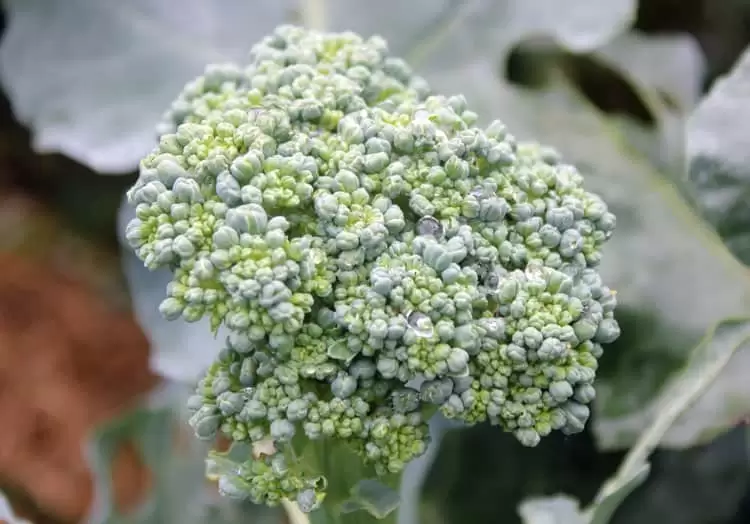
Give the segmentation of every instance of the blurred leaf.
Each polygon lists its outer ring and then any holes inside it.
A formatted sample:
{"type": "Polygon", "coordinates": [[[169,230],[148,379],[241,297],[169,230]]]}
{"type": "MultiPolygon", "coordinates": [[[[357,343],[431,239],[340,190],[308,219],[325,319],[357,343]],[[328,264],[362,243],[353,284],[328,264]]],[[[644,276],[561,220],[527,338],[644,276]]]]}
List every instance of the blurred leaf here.
{"type": "Polygon", "coordinates": [[[649,35],[630,32],[618,37],[595,51],[594,55],[619,70],[654,114],[657,122],[653,133],[649,133],[650,157],[662,168],[679,178],[684,175],[685,159],[685,124],[687,115],[692,111],[701,96],[703,79],[707,68],[705,57],[696,40],[689,34],[649,35]]]}
{"type": "Polygon", "coordinates": [[[654,523],[660,522],[686,524],[727,523],[738,522],[737,508],[750,483],[747,473],[748,467],[744,449],[745,443],[744,428],[739,427],[705,445],[682,450],[659,450],[651,457],[652,471],[648,478],[636,491],[623,502],[611,524],[654,523]]]}
{"type": "Polygon", "coordinates": [[[610,485],[605,487],[601,497],[594,501],[590,507],[586,509],[586,520],[587,524],[609,524],[618,508],[631,493],[645,481],[649,474],[651,466],[646,462],[642,462],[635,468],[624,476],[616,479],[616,481],[610,485]]]}
{"type": "Polygon", "coordinates": [[[352,30],[365,35],[380,34],[387,39],[391,48],[396,54],[409,56],[416,53],[420,59],[426,52],[441,48],[430,57],[433,64],[456,65],[476,54],[493,50],[499,61],[508,47],[526,38],[538,36],[551,36],[566,48],[576,51],[588,51],[602,45],[628,27],[633,20],[637,6],[636,0],[613,0],[605,4],[591,0],[478,0],[419,0],[410,3],[386,0],[373,4],[360,0],[329,0],[326,4],[327,30],[352,30]],[[489,43],[492,47],[482,48],[482,42],[489,43]],[[467,26],[470,30],[468,34],[463,30],[467,26]]]}
{"type": "Polygon", "coordinates": [[[721,233],[730,249],[747,264],[750,264],[750,208],[747,204],[750,198],[750,142],[745,127],[750,118],[750,47],[738,60],[731,72],[725,77],[718,79],[708,94],[700,103],[690,118],[687,129],[687,152],[689,160],[689,179],[695,190],[700,207],[706,217],[721,233]]]}
{"type": "Polygon", "coordinates": [[[69,0],[62,2],[43,0],[5,0],[7,26],[0,50],[0,79],[18,119],[32,128],[35,148],[41,152],[61,152],[103,173],[131,172],[156,141],[155,125],[186,82],[201,73],[207,64],[242,59],[251,45],[286,16],[287,1],[218,0],[208,3],[201,0],[185,0],[176,5],[172,0],[69,0]]]}
{"type": "Polygon", "coordinates": [[[150,405],[143,406],[103,426],[96,431],[87,449],[90,464],[97,483],[96,500],[85,524],[205,524],[239,524],[251,521],[255,524],[277,524],[281,522],[279,512],[267,507],[233,501],[217,495],[216,488],[205,481],[205,457],[208,446],[190,435],[183,435],[186,414],[183,408],[186,392],[181,386],[172,386],[159,391],[152,397],[150,405]],[[134,442],[153,476],[153,487],[147,499],[139,508],[127,514],[121,514],[117,509],[112,498],[111,473],[113,451],[124,442],[134,442]]]}
{"type": "MultiPolygon", "coordinates": [[[[154,386],[154,378],[147,366],[148,343],[128,313],[114,309],[84,282],[70,278],[56,268],[54,259],[44,262],[6,253],[0,256],[0,407],[5,430],[0,435],[0,476],[25,495],[44,513],[54,514],[67,521],[79,521],[92,499],[92,481],[80,449],[81,443],[91,429],[134,403],[137,397],[154,386]]],[[[118,503],[126,507],[140,497],[143,469],[139,463],[121,452],[113,481],[118,503]]]]}
{"type": "MultiPolygon", "coordinates": [[[[202,72],[206,64],[242,59],[254,42],[288,18],[295,3],[284,1],[247,2],[242,0],[224,0],[210,5],[198,0],[183,1],[177,9],[169,0],[71,0],[63,4],[41,0],[5,0],[9,23],[0,50],[0,78],[19,120],[33,129],[35,148],[42,152],[61,152],[105,174],[132,171],[142,156],[150,150],[156,138],[154,129],[160,117],[185,83],[202,72]],[[45,39],[35,37],[43,27],[45,39]]],[[[530,35],[552,33],[564,44],[575,50],[590,49],[603,43],[631,22],[635,9],[635,0],[613,0],[605,4],[588,0],[562,0],[551,4],[539,0],[471,1],[478,16],[469,18],[484,34],[514,40],[530,35]],[[486,19],[484,9],[492,9],[493,15],[486,19]]],[[[392,40],[392,47],[397,53],[412,47],[407,36],[431,30],[431,19],[439,28],[463,7],[461,2],[420,0],[419,8],[409,3],[376,4],[338,0],[331,0],[322,15],[328,29],[354,30],[369,34],[379,32],[392,40]]],[[[466,47],[458,47],[452,55],[458,61],[466,60],[466,47]]]]}
{"type": "Polygon", "coordinates": [[[518,36],[526,37],[539,35],[552,36],[564,47],[575,52],[586,52],[605,44],[618,34],[627,29],[634,20],[638,2],[631,0],[619,0],[606,2],[598,2],[590,0],[563,0],[551,2],[547,0],[509,0],[509,18],[502,20],[504,25],[518,36]]]}
{"type": "Polygon", "coordinates": [[[648,90],[648,96],[666,97],[668,102],[677,112],[684,113],[691,111],[700,98],[703,78],[706,68],[706,61],[697,41],[690,34],[648,35],[635,32],[628,32],[617,37],[595,51],[594,55],[620,70],[630,82],[634,83],[637,90],[648,90]]]}
{"type": "Polygon", "coordinates": [[[379,520],[383,519],[389,515],[399,507],[400,500],[398,492],[392,488],[383,484],[377,480],[373,479],[364,479],[356,483],[350,493],[350,499],[344,502],[342,506],[342,512],[365,511],[379,520]]]}
{"type": "MultiPolygon", "coordinates": [[[[628,453],[617,471],[602,487],[589,508],[586,509],[583,519],[579,520],[582,524],[609,524],[618,508],[631,493],[646,480],[651,468],[649,461],[650,455],[659,445],[676,420],[700,398],[716,379],[731,359],[734,349],[730,346],[724,346],[719,350],[710,347],[710,342],[697,348],[689,364],[681,374],[675,378],[669,386],[664,389],[655,403],[655,415],[650,425],[644,429],[628,453]]],[[[522,504],[519,510],[523,517],[525,509],[529,524],[575,521],[575,517],[579,514],[576,503],[570,499],[558,497],[539,500],[522,504]],[[530,508],[538,509],[535,519],[531,519],[530,508]],[[552,515],[558,516],[559,521],[552,520],[552,515]],[[546,518],[542,513],[551,515],[546,518]]],[[[727,330],[737,326],[744,326],[747,331],[750,320],[731,320],[720,324],[716,331],[727,330]]]]}
{"type": "Polygon", "coordinates": [[[547,497],[530,498],[521,503],[518,510],[524,524],[609,524],[617,509],[633,490],[643,483],[648,475],[650,467],[647,463],[643,463],[626,478],[619,479],[608,487],[600,498],[584,511],[580,509],[579,502],[573,498],[566,495],[559,495],[547,497]]]}
{"type": "Polygon", "coordinates": [[[649,458],[678,420],[698,402],[702,401],[705,394],[731,361],[737,346],[750,341],[750,318],[743,319],[730,319],[719,324],[694,351],[685,369],[665,387],[653,404],[654,414],[650,423],[641,433],[626,456],[615,475],[603,485],[587,513],[591,518],[591,524],[604,524],[608,523],[624,500],[634,489],[644,482],[650,471],[649,458]],[[725,336],[734,337],[740,335],[744,338],[736,344],[715,344],[725,336]]]}

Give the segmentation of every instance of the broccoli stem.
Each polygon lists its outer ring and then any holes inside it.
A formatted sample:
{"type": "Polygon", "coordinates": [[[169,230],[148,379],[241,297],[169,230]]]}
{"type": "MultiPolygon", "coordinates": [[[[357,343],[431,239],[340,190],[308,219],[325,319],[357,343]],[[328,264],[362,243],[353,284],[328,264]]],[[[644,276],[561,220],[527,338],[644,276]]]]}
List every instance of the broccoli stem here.
{"type": "Polygon", "coordinates": [[[308,514],[310,524],[395,524],[397,517],[396,507],[400,475],[390,475],[386,477],[377,477],[374,468],[363,463],[361,458],[343,441],[330,439],[300,442],[300,447],[295,446],[300,467],[321,473],[326,477],[326,495],[320,507],[308,514]]]}

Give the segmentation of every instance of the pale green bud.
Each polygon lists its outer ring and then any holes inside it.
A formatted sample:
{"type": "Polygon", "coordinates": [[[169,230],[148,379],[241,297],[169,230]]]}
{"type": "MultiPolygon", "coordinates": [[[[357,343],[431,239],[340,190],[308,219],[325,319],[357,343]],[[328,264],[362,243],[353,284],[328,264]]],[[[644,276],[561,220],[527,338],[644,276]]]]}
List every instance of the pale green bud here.
{"type": "Polygon", "coordinates": [[[246,204],[229,210],[226,216],[226,224],[241,233],[260,234],[265,233],[268,221],[268,217],[264,209],[260,205],[254,204],[246,204]]]}

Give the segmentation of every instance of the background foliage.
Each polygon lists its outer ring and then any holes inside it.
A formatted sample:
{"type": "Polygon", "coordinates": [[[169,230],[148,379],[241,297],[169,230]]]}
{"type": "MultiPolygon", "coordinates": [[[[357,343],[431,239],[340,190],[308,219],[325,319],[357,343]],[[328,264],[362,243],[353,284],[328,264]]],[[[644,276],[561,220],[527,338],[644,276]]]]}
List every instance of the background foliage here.
{"type": "Polygon", "coordinates": [[[166,275],[146,272],[132,254],[119,254],[116,232],[132,210],[120,205],[123,190],[133,181],[138,159],[152,147],[156,121],[183,84],[212,62],[242,58],[249,46],[279,23],[304,20],[329,29],[381,34],[441,92],[462,92],[485,119],[502,118],[516,135],[554,145],[586,173],[589,187],[603,195],[618,216],[618,231],[605,252],[603,277],[619,291],[622,337],[603,357],[594,419],[587,432],[575,437],[553,436],[531,451],[494,428],[452,429],[437,420],[433,429],[443,438],[439,451],[411,468],[406,494],[425,476],[424,522],[539,522],[547,507],[577,523],[577,504],[566,498],[519,505],[525,498],[565,493],[587,505],[643,431],[653,427],[695,381],[718,375],[702,397],[665,429],[648,478],[621,506],[611,522],[719,524],[750,521],[746,429],[738,421],[750,411],[750,351],[741,351],[750,336],[750,213],[746,122],[750,108],[750,4],[743,0],[472,0],[363,1],[185,0],[177,6],[172,0],[4,0],[4,35],[0,47],[0,79],[6,98],[0,120],[0,224],[0,316],[0,403],[6,429],[0,453],[0,477],[10,498],[35,522],[231,523],[251,512],[257,522],[280,522],[281,514],[222,502],[201,479],[203,449],[180,432],[182,387],[196,377],[217,347],[204,325],[169,325],[154,313],[166,275]]]}

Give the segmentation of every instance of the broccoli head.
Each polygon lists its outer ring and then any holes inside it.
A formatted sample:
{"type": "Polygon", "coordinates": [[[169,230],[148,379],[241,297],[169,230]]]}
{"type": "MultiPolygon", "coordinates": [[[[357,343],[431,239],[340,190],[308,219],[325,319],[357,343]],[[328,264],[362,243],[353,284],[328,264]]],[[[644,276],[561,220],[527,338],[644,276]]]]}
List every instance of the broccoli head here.
{"type": "Polygon", "coordinates": [[[436,411],[470,424],[487,421],[512,432],[523,445],[533,446],[555,429],[570,434],[583,430],[595,392],[593,384],[603,345],[618,338],[614,295],[597,273],[602,247],[615,229],[615,217],[600,198],[584,189],[582,175],[549,148],[518,142],[499,120],[481,128],[463,96],[439,96],[399,58],[390,55],[385,40],[346,33],[330,34],[284,25],[252,48],[247,66],[215,65],[186,86],[159,124],[160,143],[141,163],[139,179],[127,195],[137,214],[127,228],[127,240],[148,268],[167,267],[174,273],[159,311],[168,319],[209,320],[215,330],[223,324],[231,333],[189,402],[196,435],[212,440],[219,432],[239,443],[273,441],[272,451],[246,463],[220,485],[223,492],[270,504],[290,497],[309,510],[321,499],[325,485],[320,473],[296,466],[295,442],[328,439],[348,446],[379,474],[397,473],[428,447],[427,418],[436,411]]]}

